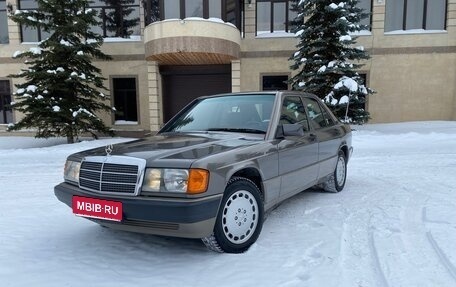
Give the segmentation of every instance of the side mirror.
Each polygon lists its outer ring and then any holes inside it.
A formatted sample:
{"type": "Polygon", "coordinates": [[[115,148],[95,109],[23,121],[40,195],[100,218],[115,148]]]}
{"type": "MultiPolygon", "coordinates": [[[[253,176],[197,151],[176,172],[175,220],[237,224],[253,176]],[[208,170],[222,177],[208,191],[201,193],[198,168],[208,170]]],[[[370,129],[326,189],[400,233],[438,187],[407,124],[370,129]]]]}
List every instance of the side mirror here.
{"type": "Polygon", "coordinates": [[[288,136],[302,136],[304,135],[304,131],[302,125],[298,124],[282,124],[284,125],[279,125],[277,129],[276,138],[282,138],[288,136]]]}

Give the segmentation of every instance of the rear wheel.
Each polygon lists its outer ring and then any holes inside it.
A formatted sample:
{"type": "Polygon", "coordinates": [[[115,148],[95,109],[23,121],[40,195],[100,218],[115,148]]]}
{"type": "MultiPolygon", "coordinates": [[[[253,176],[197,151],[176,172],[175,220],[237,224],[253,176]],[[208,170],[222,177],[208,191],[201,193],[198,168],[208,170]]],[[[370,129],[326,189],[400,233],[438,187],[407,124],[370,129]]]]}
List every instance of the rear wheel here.
{"type": "Polygon", "coordinates": [[[334,192],[334,193],[342,191],[345,185],[347,172],[347,164],[345,154],[341,149],[338,154],[338,157],[336,166],[333,174],[328,178],[326,182],[323,183],[323,189],[326,191],[330,192],[334,192]]]}
{"type": "Polygon", "coordinates": [[[245,251],[257,240],[262,228],[264,213],[263,202],[261,194],[257,186],[251,181],[245,178],[236,177],[232,179],[228,182],[218,215],[216,221],[213,234],[202,239],[206,246],[213,251],[232,253],[241,253],[245,251]]]}

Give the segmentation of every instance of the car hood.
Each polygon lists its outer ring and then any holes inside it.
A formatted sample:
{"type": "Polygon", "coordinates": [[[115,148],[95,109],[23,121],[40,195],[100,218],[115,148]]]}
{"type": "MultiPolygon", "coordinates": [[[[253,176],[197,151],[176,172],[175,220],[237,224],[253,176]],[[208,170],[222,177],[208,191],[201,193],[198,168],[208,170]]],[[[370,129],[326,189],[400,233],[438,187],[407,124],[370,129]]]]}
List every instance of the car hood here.
{"type": "MultiPolygon", "coordinates": [[[[148,166],[157,165],[187,168],[196,160],[221,153],[235,150],[257,144],[264,140],[264,135],[228,133],[209,132],[207,133],[177,133],[161,134],[130,142],[113,145],[111,156],[126,156],[145,159],[148,166]]],[[[106,147],[102,147],[85,151],[70,156],[80,160],[85,157],[92,156],[107,156],[106,147]]]]}

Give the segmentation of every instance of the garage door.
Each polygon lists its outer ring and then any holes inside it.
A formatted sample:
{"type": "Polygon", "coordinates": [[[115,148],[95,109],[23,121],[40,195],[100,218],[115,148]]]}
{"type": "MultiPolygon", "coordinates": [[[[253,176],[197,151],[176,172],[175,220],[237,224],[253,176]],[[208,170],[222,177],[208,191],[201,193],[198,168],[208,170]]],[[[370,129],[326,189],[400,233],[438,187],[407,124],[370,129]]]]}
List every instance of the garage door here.
{"type": "Polygon", "coordinates": [[[162,76],[163,84],[163,109],[164,121],[166,122],[192,100],[200,96],[231,92],[231,65],[210,65],[208,66],[164,66],[160,67],[160,72],[162,76]]]}

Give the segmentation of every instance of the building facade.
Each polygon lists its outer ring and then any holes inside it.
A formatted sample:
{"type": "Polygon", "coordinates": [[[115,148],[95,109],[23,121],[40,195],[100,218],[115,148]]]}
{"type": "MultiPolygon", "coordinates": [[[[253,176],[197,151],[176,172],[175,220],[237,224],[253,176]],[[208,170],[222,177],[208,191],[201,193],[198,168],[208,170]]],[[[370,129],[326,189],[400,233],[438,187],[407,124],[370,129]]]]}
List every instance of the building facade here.
{"type": "MultiPolygon", "coordinates": [[[[294,52],[297,41],[291,32],[287,21],[294,17],[289,0],[137,0],[127,8],[131,11],[127,18],[137,20],[126,29],[113,29],[108,20],[108,14],[118,8],[107,5],[107,1],[97,0],[90,5],[99,12],[100,26],[92,27],[106,38],[102,50],[114,58],[110,62],[95,62],[107,79],[106,86],[110,88],[111,105],[117,109],[116,115],[102,115],[103,119],[118,132],[135,136],[155,131],[175,113],[193,98],[203,95],[228,92],[287,89],[286,80],[292,76],[288,59],[294,52]]],[[[371,30],[359,32],[358,44],[364,46],[372,56],[360,70],[367,82],[377,93],[369,97],[366,106],[372,117],[371,122],[376,123],[429,120],[456,120],[456,0],[361,0],[359,5],[372,15],[363,24],[370,24],[371,30]]],[[[22,117],[4,106],[14,100],[14,84],[17,79],[10,79],[6,75],[18,73],[23,64],[11,57],[15,51],[28,49],[47,36],[44,32],[22,27],[8,19],[7,14],[19,9],[33,9],[37,6],[35,0],[0,0],[0,134],[4,134],[8,123],[14,123],[22,117]]]]}

